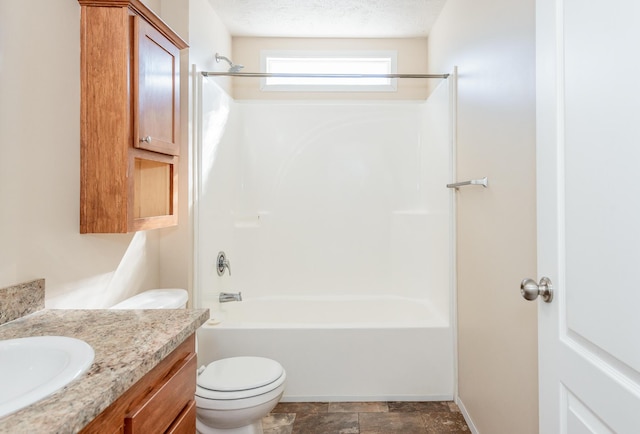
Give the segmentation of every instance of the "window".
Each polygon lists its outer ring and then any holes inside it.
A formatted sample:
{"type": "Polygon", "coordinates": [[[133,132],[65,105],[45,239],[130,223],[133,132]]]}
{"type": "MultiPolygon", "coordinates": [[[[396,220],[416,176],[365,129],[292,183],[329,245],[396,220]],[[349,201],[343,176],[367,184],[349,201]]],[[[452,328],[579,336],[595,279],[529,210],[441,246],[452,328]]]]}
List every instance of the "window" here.
{"type": "MultiPolygon", "coordinates": [[[[261,68],[263,72],[272,73],[317,74],[384,74],[395,73],[397,69],[397,55],[395,51],[350,51],[346,52],[292,51],[262,51],[261,56],[261,68]]],[[[397,79],[384,78],[308,77],[269,77],[262,79],[261,89],[265,91],[317,91],[324,92],[395,91],[397,79]]]]}

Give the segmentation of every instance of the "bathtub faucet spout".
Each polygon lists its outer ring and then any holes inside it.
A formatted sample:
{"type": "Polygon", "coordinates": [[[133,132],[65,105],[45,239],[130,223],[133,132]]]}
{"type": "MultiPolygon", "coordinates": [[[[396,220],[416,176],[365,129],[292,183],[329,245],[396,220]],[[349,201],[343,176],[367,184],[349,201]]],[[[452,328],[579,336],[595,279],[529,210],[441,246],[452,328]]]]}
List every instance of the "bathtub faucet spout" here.
{"type": "Polygon", "coordinates": [[[232,293],[222,292],[219,295],[219,302],[221,303],[235,301],[242,301],[242,299],[241,292],[236,293],[232,293]]]}

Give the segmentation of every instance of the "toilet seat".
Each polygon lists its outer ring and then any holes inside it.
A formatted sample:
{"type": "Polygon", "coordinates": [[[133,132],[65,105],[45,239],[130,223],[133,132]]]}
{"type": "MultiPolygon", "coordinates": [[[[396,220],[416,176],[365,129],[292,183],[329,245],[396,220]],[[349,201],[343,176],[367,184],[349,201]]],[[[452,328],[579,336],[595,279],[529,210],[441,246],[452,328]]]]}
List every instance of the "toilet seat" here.
{"type": "Polygon", "coordinates": [[[234,357],[211,362],[198,377],[196,391],[198,397],[211,400],[235,400],[255,397],[272,391],[284,383],[286,375],[282,366],[276,361],[260,357],[234,357]]]}

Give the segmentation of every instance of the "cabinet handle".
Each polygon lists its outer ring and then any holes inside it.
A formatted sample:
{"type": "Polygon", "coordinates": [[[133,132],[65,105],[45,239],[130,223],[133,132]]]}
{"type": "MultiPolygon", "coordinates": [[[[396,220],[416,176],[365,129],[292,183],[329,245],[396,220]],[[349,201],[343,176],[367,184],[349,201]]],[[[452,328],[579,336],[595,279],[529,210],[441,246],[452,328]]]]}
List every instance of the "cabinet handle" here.
{"type": "Polygon", "coordinates": [[[152,140],[150,135],[140,139],[139,141],[145,143],[150,144],[152,140]]]}

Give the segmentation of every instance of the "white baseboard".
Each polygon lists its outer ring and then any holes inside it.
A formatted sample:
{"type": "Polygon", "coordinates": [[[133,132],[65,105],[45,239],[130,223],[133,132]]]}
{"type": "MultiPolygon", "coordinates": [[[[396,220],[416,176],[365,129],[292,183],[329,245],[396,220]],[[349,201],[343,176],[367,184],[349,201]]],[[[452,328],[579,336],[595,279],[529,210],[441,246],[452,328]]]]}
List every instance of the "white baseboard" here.
{"type": "Polygon", "coordinates": [[[458,395],[455,399],[456,404],[457,404],[460,409],[463,416],[466,422],[469,427],[472,434],[480,434],[473,422],[467,410],[459,396],[458,395]]]}
{"type": "Polygon", "coordinates": [[[453,399],[451,395],[405,395],[361,396],[346,396],[342,395],[338,396],[330,396],[326,395],[316,396],[286,396],[286,395],[281,398],[280,402],[287,402],[291,403],[296,402],[380,402],[403,401],[450,401],[453,399]]]}

